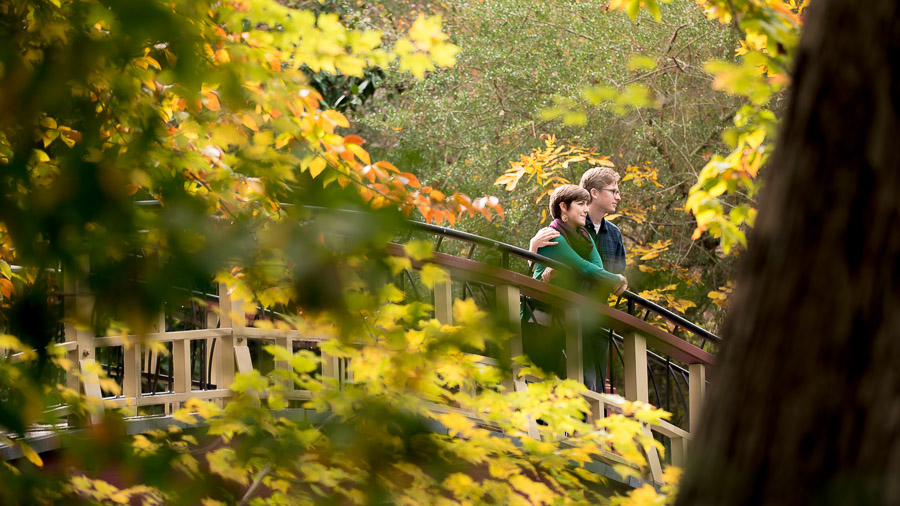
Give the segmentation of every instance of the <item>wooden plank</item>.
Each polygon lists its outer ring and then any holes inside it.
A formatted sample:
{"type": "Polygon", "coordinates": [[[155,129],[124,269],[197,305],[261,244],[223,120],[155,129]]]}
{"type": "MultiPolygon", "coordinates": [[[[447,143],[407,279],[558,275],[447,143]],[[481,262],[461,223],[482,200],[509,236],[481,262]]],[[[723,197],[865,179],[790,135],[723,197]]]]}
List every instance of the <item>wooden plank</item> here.
{"type": "Polygon", "coordinates": [[[624,335],[625,387],[625,398],[631,401],[640,401],[645,403],[649,403],[648,378],[647,373],[647,348],[646,339],[635,332],[629,332],[624,335]]]}
{"type": "Polygon", "coordinates": [[[703,364],[691,364],[689,367],[689,409],[690,431],[692,435],[696,436],[701,419],[706,393],[706,366],[703,364]]]}
{"type": "Polygon", "coordinates": [[[567,378],[573,380],[584,383],[583,339],[581,312],[578,308],[567,308],[565,315],[566,362],[567,378]]]}
{"type": "MultiPolygon", "coordinates": [[[[98,375],[89,371],[91,364],[95,362],[91,359],[79,360],[79,364],[85,396],[90,399],[97,401],[101,411],[103,410],[102,395],[98,375]]],[[[101,420],[101,414],[93,411],[90,416],[91,425],[99,424],[101,420]]]]}
{"type": "Polygon", "coordinates": [[[235,358],[237,366],[237,372],[245,374],[252,372],[253,368],[251,357],[245,338],[241,337],[237,337],[234,349],[235,358]]]}
{"type": "Polygon", "coordinates": [[[672,465],[683,468],[686,462],[687,450],[687,439],[682,438],[671,437],[671,461],[672,465]]]}
{"type": "MultiPolygon", "coordinates": [[[[184,331],[177,331],[161,333],[153,333],[142,336],[136,335],[128,335],[128,342],[134,342],[139,340],[145,343],[154,342],[173,342],[181,340],[188,340],[218,337],[232,334],[232,328],[226,328],[222,329],[203,329],[184,331]]],[[[92,343],[94,347],[121,346],[125,344],[125,339],[121,336],[108,336],[106,337],[97,337],[93,338],[92,343]]]]}
{"type": "Polygon", "coordinates": [[[125,398],[134,400],[133,406],[137,415],[137,409],[140,404],[140,400],[142,393],[142,345],[135,341],[134,343],[124,349],[123,378],[123,393],[125,398]]]}
{"type": "MultiPolygon", "coordinates": [[[[519,312],[520,299],[518,287],[509,285],[495,286],[497,313],[498,320],[508,326],[512,333],[506,349],[507,358],[511,360],[524,354],[522,339],[521,319],[519,312]]],[[[519,373],[519,368],[514,367],[511,378],[506,378],[501,384],[509,391],[523,391],[527,384],[516,379],[519,373]]]]}
{"type": "MultiPolygon", "coordinates": [[[[177,393],[184,393],[191,392],[192,388],[191,378],[192,374],[191,368],[190,345],[190,341],[184,339],[173,342],[173,352],[172,356],[173,364],[173,377],[174,383],[173,390],[177,393]]],[[[179,406],[172,406],[176,410],[179,406]]]]}
{"type": "Polygon", "coordinates": [[[447,281],[434,283],[433,294],[435,313],[435,318],[443,324],[452,325],[453,321],[453,310],[452,281],[447,281]]]}
{"type": "MultiPolygon", "coordinates": [[[[193,398],[206,400],[227,398],[232,396],[234,393],[227,389],[216,389],[218,390],[197,391],[185,393],[174,393],[151,395],[146,395],[141,398],[140,405],[145,406],[157,405],[171,403],[181,403],[193,398]]],[[[124,407],[129,406],[134,400],[126,397],[121,397],[117,398],[103,400],[107,406],[118,407],[124,407]]]]}

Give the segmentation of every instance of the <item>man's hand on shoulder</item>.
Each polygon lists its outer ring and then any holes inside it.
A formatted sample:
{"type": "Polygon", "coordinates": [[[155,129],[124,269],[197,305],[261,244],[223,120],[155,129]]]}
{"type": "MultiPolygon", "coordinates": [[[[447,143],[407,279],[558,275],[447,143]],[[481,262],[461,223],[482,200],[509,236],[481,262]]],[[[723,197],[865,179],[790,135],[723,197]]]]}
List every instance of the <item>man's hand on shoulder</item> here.
{"type": "Polygon", "coordinates": [[[555,229],[551,227],[544,227],[538,231],[529,243],[529,250],[533,253],[537,253],[537,250],[541,247],[558,244],[552,240],[559,237],[559,232],[555,229]]]}

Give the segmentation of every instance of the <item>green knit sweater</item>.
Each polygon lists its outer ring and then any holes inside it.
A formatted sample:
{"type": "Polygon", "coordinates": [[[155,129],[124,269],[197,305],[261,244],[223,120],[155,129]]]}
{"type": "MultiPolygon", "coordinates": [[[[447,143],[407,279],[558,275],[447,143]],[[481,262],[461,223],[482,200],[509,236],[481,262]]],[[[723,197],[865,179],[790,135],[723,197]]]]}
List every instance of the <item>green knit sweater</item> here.
{"type": "MultiPolygon", "coordinates": [[[[583,259],[568,243],[562,235],[554,239],[557,244],[542,247],[538,249],[538,254],[542,255],[573,267],[578,277],[576,280],[571,274],[559,272],[550,282],[570,289],[577,290],[583,281],[593,281],[606,286],[612,286],[619,282],[619,276],[604,269],[602,260],[597,251],[596,246],[592,243],[592,249],[589,255],[589,260],[583,259]]],[[[538,263],[533,275],[533,279],[539,279],[547,266],[538,263]]]]}

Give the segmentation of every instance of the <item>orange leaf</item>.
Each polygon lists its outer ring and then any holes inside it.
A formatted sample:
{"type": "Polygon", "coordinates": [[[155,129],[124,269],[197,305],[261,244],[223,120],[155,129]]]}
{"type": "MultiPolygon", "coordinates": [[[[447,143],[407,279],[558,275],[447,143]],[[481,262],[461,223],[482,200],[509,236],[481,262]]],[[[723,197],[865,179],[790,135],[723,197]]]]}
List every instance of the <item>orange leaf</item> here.
{"type": "Polygon", "coordinates": [[[411,187],[416,188],[421,188],[421,185],[419,181],[416,176],[410,173],[401,173],[396,177],[403,183],[411,187]]]}
{"type": "Polygon", "coordinates": [[[365,142],[365,140],[359,136],[355,135],[349,135],[344,137],[344,144],[350,144],[363,145],[365,142]]]}
{"type": "Polygon", "coordinates": [[[13,284],[9,280],[4,278],[0,278],[0,292],[5,298],[9,299],[15,293],[15,289],[13,284]]]}
{"type": "Polygon", "coordinates": [[[282,66],[281,62],[279,58],[274,56],[270,56],[267,62],[272,70],[276,72],[280,72],[282,70],[282,66]]]}
{"type": "Polygon", "coordinates": [[[206,99],[206,107],[211,111],[220,111],[221,107],[218,98],[216,94],[212,92],[207,92],[203,94],[206,99]]]}
{"type": "Polygon", "coordinates": [[[253,117],[248,114],[244,114],[242,118],[242,124],[253,131],[258,132],[259,128],[256,121],[253,117]]]}
{"type": "Polygon", "coordinates": [[[342,114],[336,111],[332,110],[326,110],[322,112],[322,115],[331,121],[337,126],[346,128],[350,126],[348,121],[346,117],[342,114]]]}
{"type": "Polygon", "coordinates": [[[344,147],[351,153],[357,156],[361,162],[367,164],[367,165],[371,163],[370,157],[368,153],[361,147],[357,144],[346,144],[346,137],[344,147]]]}
{"type": "Polygon", "coordinates": [[[391,172],[399,172],[399,169],[392,164],[386,161],[379,161],[374,164],[375,165],[385,169],[391,172]]]}
{"type": "Polygon", "coordinates": [[[230,56],[227,50],[223,49],[219,49],[215,52],[214,59],[221,63],[226,63],[230,62],[230,56]]]}

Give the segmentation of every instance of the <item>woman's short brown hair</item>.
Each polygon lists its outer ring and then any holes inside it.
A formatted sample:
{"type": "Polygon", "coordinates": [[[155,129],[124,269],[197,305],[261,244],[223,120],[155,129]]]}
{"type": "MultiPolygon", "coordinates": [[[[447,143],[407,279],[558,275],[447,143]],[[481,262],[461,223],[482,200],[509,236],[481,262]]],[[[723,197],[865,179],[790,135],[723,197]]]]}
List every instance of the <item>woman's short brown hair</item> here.
{"type": "Polygon", "coordinates": [[[560,218],[562,212],[560,204],[565,203],[568,207],[574,201],[582,200],[588,202],[591,198],[589,192],[580,186],[569,184],[565,184],[556,188],[550,197],[549,208],[551,216],[555,219],[560,218]]]}

